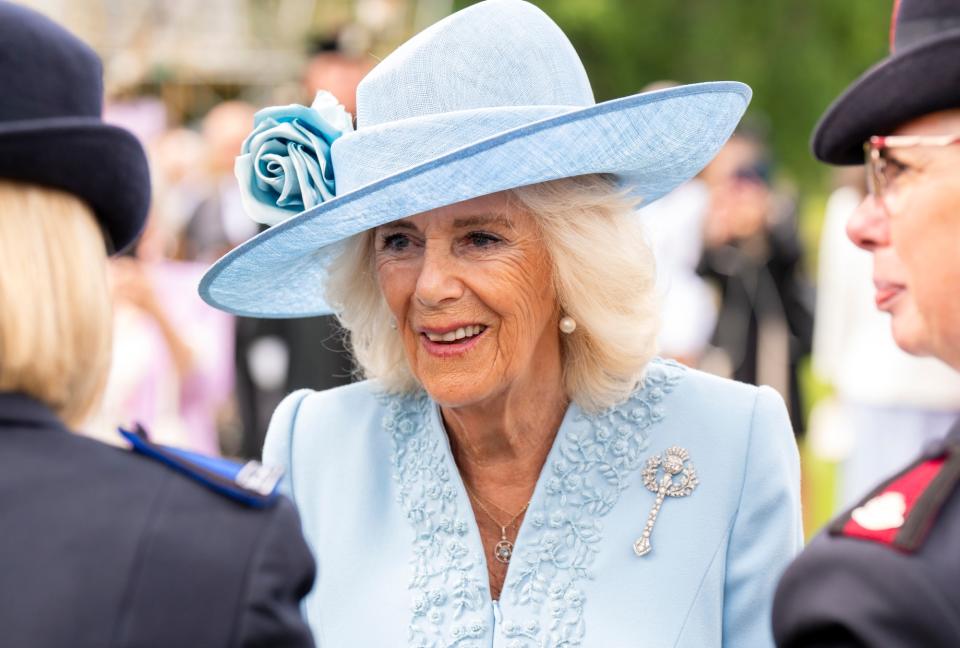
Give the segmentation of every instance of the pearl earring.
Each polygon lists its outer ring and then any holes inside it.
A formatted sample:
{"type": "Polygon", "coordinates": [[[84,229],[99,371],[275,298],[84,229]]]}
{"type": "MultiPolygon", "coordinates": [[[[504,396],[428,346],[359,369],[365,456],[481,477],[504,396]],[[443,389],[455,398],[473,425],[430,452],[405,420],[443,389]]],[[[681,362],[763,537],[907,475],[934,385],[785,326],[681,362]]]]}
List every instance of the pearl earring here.
{"type": "Polygon", "coordinates": [[[577,326],[577,322],[573,318],[569,316],[565,316],[559,320],[559,327],[561,331],[565,334],[570,334],[574,332],[577,326]]]}
{"type": "Polygon", "coordinates": [[[390,320],[390,328],[393,330],[397,330],[398,325],[395,317],[391,317],[390,320]]]}

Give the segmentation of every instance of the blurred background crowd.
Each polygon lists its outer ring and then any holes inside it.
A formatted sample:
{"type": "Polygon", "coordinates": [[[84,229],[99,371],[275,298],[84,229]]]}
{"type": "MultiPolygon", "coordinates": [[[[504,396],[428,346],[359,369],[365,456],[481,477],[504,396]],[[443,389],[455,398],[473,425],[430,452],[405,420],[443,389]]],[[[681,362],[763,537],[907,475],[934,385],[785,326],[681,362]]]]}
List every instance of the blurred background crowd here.
{"type": "MultiPolygon", "coordinates": [[[[698,178],[640,212],[657,256],[663,304],[662,354],[706,371],[776,388],[788,403],[802,449],[807,534],[921,448],[927,435],[949,426],[960,410],[960,379],[934,360],[910,358],[893,345],[887,318],[874,310],[869,256],[846,240],[844,222],[865,191],[862,168],[835,172],[813,161],[806,143],[816,118],[847,83],[885,53],[891,3],[874,0],[536,0],[572,39],[587,68],[598,100],[700,80],[733,79],[749,83],[755,92],[751,110],[737,134],[698,178]]],[[[332,318],[269,320],[230,317],[203,304],[195,285],[209,263],[259,231],[243,212],[233,173],[233,162],[260,106],[293,103],[309,105],[317,89],[329,90],[353,113],[355,86],[380,57],[421,28],[471,2],[446,0],[21,0],[56,19],[95,47],[104,60],[108,121],[125,126],[142,138],[151,158],[155,202],[146,232],[134,252],[112,261],[115,343],[109,387],[99,412],[83,426],[83,432],[116,443],[115,422],[141,422],[157,441],[204,452],[239,457],[258,457],[269,416],[284,394],[298,388],[326,389],[352,380],[352,363],[332,318]]]]}

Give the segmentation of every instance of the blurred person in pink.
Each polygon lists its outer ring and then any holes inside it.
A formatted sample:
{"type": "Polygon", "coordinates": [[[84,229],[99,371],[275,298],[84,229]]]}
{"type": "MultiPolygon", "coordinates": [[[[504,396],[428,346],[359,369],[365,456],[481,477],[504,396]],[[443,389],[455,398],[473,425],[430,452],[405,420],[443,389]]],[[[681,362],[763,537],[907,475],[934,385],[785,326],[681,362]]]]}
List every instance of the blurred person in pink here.
{"type": "Polygon", "coordinates": [[[203,271],[203,263],[172,260],[163,251],[173,241],[163,233],[164,225],[155,212],[133,254],[111,260],[110,275],[114,305],[114,336],[111,368],[102,404],[91,419],[80,427],[89,434],[107,442],[118,442],[115,432],[117,424],[141,423],[150,430],[154,441],[211,455],[220,454],[218,424],[233,388],[233,323],[231,317],[208,307],[197,296],[195,288],[203,271]]]}
{"type": "Polygon", "coordinates": [[[190,203],[193,181],[185,181],[184,166],[195,169],[199,160],[189,158],[199,150],[188,145],[195,140],[185,133],[161,129],[166,116],[150,111],[144,116],[134,108],[152,105],[148,102],[127,102],[127,109],[109,113],[135,133],[153,137],[148,146],[156,197],[145,230],[135,246],[127,253],[110,261],[110,275],[114,304],[112,363],[102,403],[81,427],[84,432],[106,442],[119,443],[116,425],[144,424],[156,442],[213,455],[220,454],[218,424],[231,394],[234,379],[232,318],[203,304],[194,290],[204,269],[201,262],[176,260],[184,216],[182,209],[190,203]]]}

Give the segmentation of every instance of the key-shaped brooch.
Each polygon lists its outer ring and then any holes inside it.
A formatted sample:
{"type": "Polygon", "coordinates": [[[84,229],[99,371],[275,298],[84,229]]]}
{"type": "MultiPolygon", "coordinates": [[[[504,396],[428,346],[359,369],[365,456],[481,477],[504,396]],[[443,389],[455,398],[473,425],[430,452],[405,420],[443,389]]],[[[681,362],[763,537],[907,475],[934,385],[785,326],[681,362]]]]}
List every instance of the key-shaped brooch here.
{"type": "Polygon", "coordinates": [[[696,473],[688,452],[683,448],[674,446],[669,448],[662,455],[656,455],[649,458],[642,473],[643,482],[650,491],[656,494],[656,500],[648,516],[647,521],[641,536],[634,544],[635,553],[642,558],[652,550],[650,537],[658,515],[666,497],[682,497],[689,496],[698,484],[696,473]],[[664,475],[658,478],[662,466],[664,475]]]}

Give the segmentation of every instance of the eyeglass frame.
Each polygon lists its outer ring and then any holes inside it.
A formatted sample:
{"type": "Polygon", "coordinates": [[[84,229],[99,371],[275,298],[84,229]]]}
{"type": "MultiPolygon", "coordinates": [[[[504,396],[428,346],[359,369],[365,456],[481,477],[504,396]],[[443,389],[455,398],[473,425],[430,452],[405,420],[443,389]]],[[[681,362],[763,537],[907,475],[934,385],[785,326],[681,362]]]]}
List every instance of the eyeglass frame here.
{"type": "Polygon", "coordinates": [[[872,136],[864,143],[865,165],[867,181],[868,194],[873,196],[887,209],[883,196],[886,186],[883,174],[883,165],[888,164],[888,159],[882,156],[882,151],[887,149],[908,148],[925,146],[934,147],[942,147],[960,144],[960,134],[948,135],[925,136],[917,135],[887,136],[872,136]]]}

